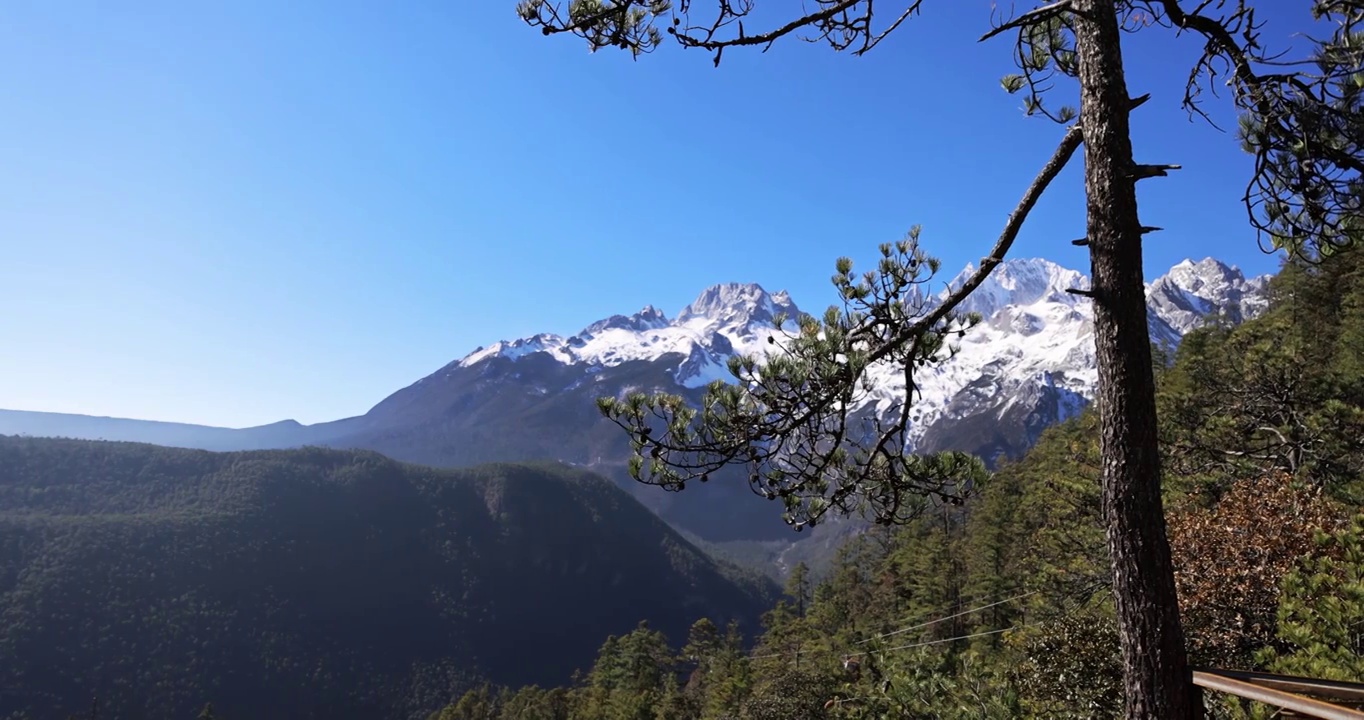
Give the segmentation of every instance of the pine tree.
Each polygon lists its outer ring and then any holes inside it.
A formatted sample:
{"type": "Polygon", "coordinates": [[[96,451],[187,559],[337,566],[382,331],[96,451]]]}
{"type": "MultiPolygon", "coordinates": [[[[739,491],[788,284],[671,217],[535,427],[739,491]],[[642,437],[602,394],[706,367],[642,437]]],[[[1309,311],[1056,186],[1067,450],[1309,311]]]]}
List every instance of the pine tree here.
{"type": "Polygon", "coordinates": [[[785,595],[793,600],[797,617],[805,617],[809,604],[812,599],[812,592],[809,567],[803,562],[799,562],[792,570],[786,581],[784,588],[785,595]]]}
{"type": "Polygon", "coordinates": [[[693,707],[682,694],[675,675],[669,672],[663,676],[661,685],[658,691],[658,698],[655,702],[653,720],[685,720],[695,716],[693,707]]]}
{"type": "Polygon", "coordinates": [[[699,720],[727,720],[738,717],[741,705],[749,695],[751,688],[750,663],[744,652],[743,638],[736,623],[730,622],[707,664],[709,672],[705,681],[703,697],[700,701],[699,720]]]}
{"type": "Polygon", "coordinates": [[[1288,648],[1284,651],[1267,650],[1262,657],[1272,671],[1331,680],[1364,682],[1364,515],[1357,515],[1349,527],[1335,533],[1320,533],[1317,539],[1323,551],[1304,560],[1300,568],[1283,578],[1283,595],[1278,614],[1280,639],[1288,648]]]}
{"type": "MultiPolygon", "coordinates": [[[[987,489],[980,494],[968,518],[964,541],[972,561],[967,565],[964,582],[966,595],[978,602],[990,603],[1023,593],[1019,579],[1017,543],[1021,534],[1018,519],[1019,504],[1022,498],[1022,487],[1015,477],[1006,474],[993,477],[987,489]]],[[[990,628],[1008,627],[1018,614],[1019,603],[1006,603],[986,609],[974,617],[975,622],[990,628]]],[[[977,642],[994,646],[1000,640],[993,635],[977,642]]]]}
{"type": "Polygon", "coordinates": [[[655,710],[661,705],[672,707],[678,694],[674,669],[674,658],[662,633],[651,629],[646,622],[641,622],[633,632],[620,637],[608,637],[599,652],[597,660],[587,677],[574,716],[598,718],[602,720],[655,720],[655,710]]]}
{"type": "Polygon", "coordinates": [[[834,693],[834,684],[830,676],[807,665],[802,668],[789,667],[762,674],[756,683],[752,695],[745,699],[741,716],[747,720],[790,720],[797,717],[806,720],[820,720],[828,716],[825,706],[834,693]]]}
{"type": "Polygon", "coordinates": [[[493,720],[498,717],[499,709],[496,695],[491,685],[485,683],[476,688],[469,690],[452,705],[448,706],[433,718],[433,720],[493,720]]]}
{"type": "MultiPolygon", "coordinates": [[[[883,263],[858,281],[847,258],[838,261],[835,283],[846,302],[820,319],[803,317],[782,350],[760,366],[754,358],[737,359],[730,367],[739,384],[711,386],[699,410],[674,395],[602,398],[601,410],[631,434],[636,453],[629,468],[638,479],[678,489],[729,464],[746,464],[754,492],[783,500],[786,519],[798,529],[815,524],[828,510],[869,512],[884,522],[904,521],[939,499],[956,502],[981,474],[979,463],[958,454],[905,455],[904,441],[909,411],[869,432],[850,427],[847,408],[868,366],[882,361],[899,364],[912,388],[913,371],[950,352],[949,338],[965,332],[979,318],[952,316],[952,309],[1001,262],[1037,199],[1083,142],[1087,221],[1080,244],[1090,252],[1092,288],[1075,290],[1093,300],[1102,457],[1103,507],[1123,661],[1126,713],[1131,718],[1186,718],[1194,713],[1162,500],[1154,381],[1142,266],[1142,237],[1153,229],[1137,213],[1136,183],[1179,166],[1139,163],[1134,156],[1128,115],[1150,96],[1128,93],[1121,33],[1154,26],[1180,30],[1205,43],[1184,93],[1186,107],[1199,113],[1200,82],[1227,81],[1240,113],[1242,146],[1256,158],[1245,201],[1253,224],[1275,247],[1327,256],[1364,224],[1359,188],[1364,167],[1360,27],[1364,22],[1361,0],[1315,0],[1310,12],[1337,22],[1331,37],[1315,43],[1305,71],[1264,49],[1253,6],[1203,2],[1190,12],[1180,0],[1054,0],[998,25],[981,40],[1012,31],[1020,73],[1003,78],[1006,91],[1023,94],[1028,113],[1071,125],[976,273],[938,306],[907,302],[938,266],[918,248],[918,230],[898,244],[882,246],[883,263]],[[1077,81],[1080,108],[1048,106],[1047,90],[1059,76],[1077,81]]],[[[659,47],[665,34],[681,45],[712,52],[717,65],[727,47],[767,46],[788,35],[811,35],[839,50],[867,53],[917,12],[924,0],[904,0],[903,11],[884,18],[872,0],[819,0],[816,10],[755,30],[754,3],[717,0],[717,13],[660,0],[521,0],[517,13],[546,34],[569,33],[585,39],[593,50],[614,46],[638,55],[659,47]]]]}
{"type": "Polygon", "coordinates": [[[1325,487],[1335,498],[1357,503],[1363,499],[1359,479],[1364,472],[1364,386],[1359,373],[1364,347],[1364,282],[1358,247],[1337,251],[1328,264],[1289,262],[1272,282],[1272,303],[1263,315],[1236,327],[1201,329],[1187,335],[1178,352],[1176,365],[1164,376],[1160,404],[1162,435],[1172,470],[1201,485],[1224,486],[1230,479],[1285,473],[1300,481],[1325,487]]]}
{"type": "Polygon", "coordinates": [[[699,667],[705,667],[713,658],[720,648],[721,640],[719,630],[709,618],[702,618],[694,623],[689,631],[688,640],[682,652],[683,657],[690,662],[697,663],[699,667]]]}
{"type": "Polygon", "coordinates": [[[834,567],[828,579],[815,590],[810,610],[798,631],[802,635],[811,634],[826,642],[847,642],[874,631],[875,614],[870,611],[875,591],[874,577],[886,558],[883,550],[878,548],[865,536],[858,536],[839,548],[834,561],[834,567]]]}
{"type": "Polygon", "coordinates": [[[713,684],[719,680],[718,673],[724,671],[721,656],[722,640],[718,628],[707,618],[702,618],[694,623],[689,631],[688,640],[681,653],[681,660],[692,668],[682,692],[697,709],[705,706],[713,684]]]}
{"type": "Polygon", "coordinates": [[[905,577],[915,604],[919,611],[910,614],[937,621],[923,632],[924,640],[943,640],[965,635],[967,626],[981,618],[958,615],[973,604],[964,596],[963,519],[954,507],[944,506],[931,517],[925,516],[921,524],[923,529],[918,535],[923,546],[910,560],[905,577]]]}

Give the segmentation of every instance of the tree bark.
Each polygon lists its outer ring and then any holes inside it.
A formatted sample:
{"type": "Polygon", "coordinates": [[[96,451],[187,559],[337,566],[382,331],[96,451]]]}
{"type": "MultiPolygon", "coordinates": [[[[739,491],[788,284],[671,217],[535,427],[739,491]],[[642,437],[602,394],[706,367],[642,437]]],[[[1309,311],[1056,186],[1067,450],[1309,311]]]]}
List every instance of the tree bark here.
{"type": "Polygon", "coordinates": [[[1103,511],[1113,571],[1113,583],[1124,672],[1125,716],[1132,719],[1184,720],[1197,717],[1179,613],[1161,496],[1161,473],[1157,433],[1153,369],[1146,309],[1140,228],[1135,191],[1135,170],[1129,133],[1129,100],[1122,63],[1118,20],[1113,0],[1074,0],[1075,39],[1081,89],[1080,124],[1084,136],[1087,233],[1090,248],[1101,433],[1103,511]]]}

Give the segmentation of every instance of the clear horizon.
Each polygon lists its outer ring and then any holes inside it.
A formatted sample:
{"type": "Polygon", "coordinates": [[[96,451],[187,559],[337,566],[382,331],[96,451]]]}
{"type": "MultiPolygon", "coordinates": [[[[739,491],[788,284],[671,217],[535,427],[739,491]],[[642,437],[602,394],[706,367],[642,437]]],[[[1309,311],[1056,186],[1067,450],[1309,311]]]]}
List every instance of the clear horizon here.
{"type": "MultiPolygon", "coordinates": [[[[393,8],[249,2],[209,10],[166,3],[22,5],[0,22],[0,57],[11,70],[9,111],[1,117],[0,233],[10,239],[0,273],[0,298],[10,309],[0,324],[11,351],[0,355],[0,408],[244,427],[292,419],[308,424],[362,414],[379,400],[479,346],[542,332],[570,333],[600,318],[653,305],[673,314],[707,286],[735,279],[789,292],[800,306],[821,308],[834,300],[828,278],[840,254],[866,264],[878,245],[922,224],[924,248],[943,260],[943,280],[988,251],[1013,206],[1060,137],[1060,127],[1025,116],[997,80],[1012,69],[1008,39],[976,44],[991,19],[989,1],[933,4],[862,59],[798,42],[780,43],[770,52],[728,52],[717,70],[703,54],[668,46],[636,62],[617,52],[590,54],[576,38],[543,37],[517,20],[510,0],[454,9],[432,2],[393,8]]],[[[1154,97],[1132,116],[1137,158],[1185,168],[1139,185],[1143,221],[1166,228],[1145,241],[1148,281],[1185,258],[1215,257],[1254,276],[1276,270],[1278,258],[1260,251],[1239,203],[1250,164],[1233,135],[1190,119],[1178,102],[1198,41],[1155,31],[1126,37],[1131,92],[1154,97]]],[[[1013,257],[1040,257],[1088,273],[1088,257],[1068,242],[1083,233],[1083,207],[1078,156],[1039,205],[1014,246],[1013,257]]],[[[1223,128],[1236,127],[1227,98],[1207,98],[1208,110],[1223,128]]],[[[1306,29],[1307,11],[1270,10],[1306,29]]]]}
{"type": "MultiPolygon", "coordinates": [[[[241,429],[298,420],[291,416],[282,417],[266,422],[253,425],[227,426],[198,423],[160,418],[138,418],[134,417],[87,413],[60,413],[68,414],[119,419],[200,425],[233,429],[241,429]]],[[[306,422],[298,421],[303,425],[310,425],[343,419],[364,414],[381,400],[409,385],[439,371],[440,367],[434,367],[421,376],[394,387],[382,397],[360,411],[350,415],[318,419],[306,422]]],[[[631,310],[620,310],[610,314],[631,315],[651,306],[660,311],[671,321],[691,303],[689,302],[674,309],[661,307],[647,303],[631,310]]],[[[440,365],[442,367],[450,362],[455,362],[499,341],[509,341],[521,339],[528,336],[504,337],[460,352],[440,365]]],[[[591,324],[607,317],[603,316],[585,321],[573,328],[543,329],[537,332],[563,336],[570,336],[591,324]]],[[[945,267],[934,280],[933,286],[935,290],[940,288],[943,283],[953,279],[954,273],[947,272],[945,267]]],[[[790,300],[803,312],[819,313],[826,305],[816,308],[802,305],[794,295],[790,300]]],[[[0,407],[0,410],[14,410],[36,412],[56,412],[39,408],[22,408],[0,407]]],[[[786,291],[781,288],[772,288],[762,287],[764,291],[772,295],[786,291]]],[[[744,281],[734,280],[711,285],[736,284],[749,284],[744,281]]],[[[1008,258],[1005,262],[1034,259],[1029,258],[1014,257],[1008,258]]],[[[1204,258],[1188,258],[1179,262],[1187,261],[1198,262],[1204,258]]],[[[698,290],[698,295],[705,292],[710,286],[698,290]]],[[[1242,272],[1248,279],[1256,275],[1242,272]]],[[[1087,276],[1088,271],[1080,270],[1087,276]]]]}

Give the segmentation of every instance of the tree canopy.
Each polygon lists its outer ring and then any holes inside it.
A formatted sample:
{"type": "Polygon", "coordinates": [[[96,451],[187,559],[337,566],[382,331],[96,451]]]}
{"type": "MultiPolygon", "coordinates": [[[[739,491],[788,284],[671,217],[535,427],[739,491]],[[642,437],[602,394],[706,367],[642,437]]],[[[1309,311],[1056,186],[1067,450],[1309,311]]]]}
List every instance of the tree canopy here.
{"type": "MultiPolygon", "coordinates": [[[[1048,430],[1023,459],[1003,465],[961,506],[944,506],[897,527],[877,527],[845,544],[829,571],[815,579],[798,566],[789,574],[786,594],[765,616],[761,634],[748,652],[708,621],[698,622],[680,653],[651,652],[641,670],[658,684],[631,691],[685,720],[890,717],[971,719],[985,717],[1110,718],[1122,716],[1123,676],[1098,482],[1102,469],[1097,412],[1093,409],[1048,430]],[[669,672],[684,680],[670,685],[669,672]]],[[[1282,411],[1311,412],[1330,399],[1296,397],[1285,393],[1256,404],[1163,415],[1162,448],[1171,469],[1165,486],[1180,608],[1193,661],[1205,666],[1358,680],[1358,627],[1364,556],[1355,484],[1331,477],[1325,469],[1352,464],[1364,456],[1360,448],[1336,443],[1321,447],[1319,461],[1289,472],[1272,457],[1203,467],[1189,439],[1203,434],[1208,421],[1282,411]]],[[[1162,407],[1185,396],[1190,378],[1216,373],[1231,396],[1256,395],[1262,379],[1238,372],[1245,340],[1279,332],[1284,318],[1308,312],[1325,296],[1350,297],[1364,284],[1364,277],[1346,270],[1358,249],[1348,249],[1331,265],[1289,264],[1275,280],[1274,300],[1266,313],[1235,328],[1209,327],[1194,331],[1159,377],[1158,399],[1162,407]]],[[[1309,332],[1323,341],[1297,366],[1298,386],[1312,386],[1349,373],[1351,355],[1327,350],[1364,326],[1364,317],[1326,311],[1309,332]]],[[[628,643],[617,637],[604,644],[596,669],[568,688],[564,719],[602,717],[601,675],[622,665],[628,643]]],[[[1208,692],[1207,718],[1269,717],[1265,710],[1208,692]]],[[[1258,447],[1260,437],[1231,437],[1223,447],[1236,451],[1258,447]]],[[[1263,352],[1302,359],[1287,341],[1263,352]]],[[[1364,407],[1364,397],[1341,397],[1351,411],[1364,407]]],[[[504,710],[477,717],[515,718],[504,710]]]]}
{"type": "MultiPolygon", "coordinates": [[[[1085,165],[1086,231],[1077,242],[1091,252],[1093,288],[1073,290],[1093,300],[1098,367],[1103,500],[1126,674],[1128,711],[1132,717],[1185,717],[1194,714],[1161,495],[1161,471],[1140,238],[1156,228],[1139,218],[1136,184],[1180,167],[1135,160],[1128,114],[1150,97],[1128,93],[1121,35],[1160,27],[1201,39],[1204,51],[1188,73],[1182,101],[1189,112],[1208,117],[1201,104],[1204,91],[1221,82],[1231,87],[1243,148],[1256,158],[1243,201],[1264,246],[1319,259],[1352,242],[1360,231],[1364,125],[1360,101],[1364,94],[1364,0],[1314,0],[1309,11],[1333,28],[1292,57],[1270,50],[1250,0],[1204,0],[1191,9],[1178,0],[1054,0],[1009,18],[997,17],[982,40],[1013,33],[1017,71],[1002,78],[1005,91],[1023,94],[1026,112],[1068,125],[1056,155],[1039,173],[980,273],[988,274],[999,261],[1039,192],[1083,141],[1085,165]],[[1048,104],[1058,80],[1073,79],[1080,99],[1078,108],[1048,104]]],[[[905,409],[886,426],[846,411],[874,362],[894,364],[905,372],[904,408],[913,401],[915,368],[942,358],[951,334],[967,329],[950,311],[974,286],[966,282],[932,311],[909,292],[934,265],[919,251],[916,232],[899,245],[883,247],[882,265],[856,282],[849,261],[839,260],[834,280],[846,307],[831,307],[822,320],[798,318],[796,333],[764,361],[744,357],[731,366],[737,386],[712,386],[699,410],[668,394],[603,399],[601,410],[628,431],[635,445],[635,478],[674,489],[723,465],[748,465],[751,489],[764,497],[785,499],[785,519],[799,530],[829,508],[868,511],[881,523],[905,522],[940,498],[952,500],[974,480],[973,463],[952,453],[920,456],[904,444],[905,409]]],[[[791,34],[861,54],[873,49],[919,10],[924,0],[907,0],[888,10],[876,0],[822,0],[782,14],[759,0],[568,0],[521,0],[520,17],[546,34],[569,33],[584,39],[592,50],[614,46],[638,56],[673,38],[681,47],[710,51],[717,66],[726,48],[768,45],[791,34]]]]}

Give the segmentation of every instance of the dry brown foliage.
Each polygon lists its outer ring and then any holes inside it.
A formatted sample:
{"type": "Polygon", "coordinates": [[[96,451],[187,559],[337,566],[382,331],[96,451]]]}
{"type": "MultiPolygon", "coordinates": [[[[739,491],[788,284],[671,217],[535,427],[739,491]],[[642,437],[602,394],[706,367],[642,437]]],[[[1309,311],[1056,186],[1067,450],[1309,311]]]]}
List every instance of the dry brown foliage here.
{"type": "Polygon", "coordinates": [[[1195,495],[1183,511],[1171,515],[1169,526],[1178,592],[1192,663],[1219,667],[1251,669],[1253,652],[1273,641],[1281,580],[1303,556],[1316,550],[1313,540],[1315,529],[1335,530],[1347,516],[1318,489],[1298,486],[1286,475],[1274,475],[1234,482],[1216,502],[1195,495]]]}

